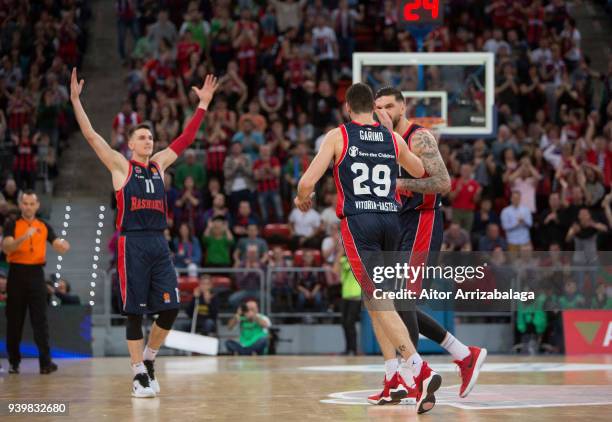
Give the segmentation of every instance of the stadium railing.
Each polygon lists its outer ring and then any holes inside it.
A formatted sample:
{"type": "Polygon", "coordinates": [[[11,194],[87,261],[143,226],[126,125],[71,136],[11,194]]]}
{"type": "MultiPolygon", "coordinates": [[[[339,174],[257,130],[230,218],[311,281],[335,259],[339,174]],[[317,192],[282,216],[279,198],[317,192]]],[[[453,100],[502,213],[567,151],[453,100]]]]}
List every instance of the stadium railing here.
{"type": "MultiPolygon", "coordinates": [[[[279,311],[275,305],[272,291],[274,275],[278,273],[284,273],[295,278],[298,274],[306,272],[325,273],[330,270],[323,267],[269,267],[265,269],[225,268],[208,268],[198,267],[196,276],[191,278],[191,283],[197,285],[200,274],[209,274],[236,275],[242,273],[257,273],[259,277],[259,290],[258,295],[261,312],[273,319],[292,318],[332,318],[339,317],[341,313],[325,311],[317,312],[279,311]]],[[[541,294],[545,286],[541,284],[543,279],[543,273],[547,273],[548,279],[551,283],[557,283],[557,291],[562,291],[564,280],[568,278],[577,280],[579,289],[583,288],[580,280],[586,279],[585,284],[590,285],[592,292],[597,284],[597,272],[602,269],[603,265],[592,265],[590,266],[570,266],[556,269],[557,273],[561,272],[565,275],[563,280],[554,280],[550,278],[554,270],[549,267],[533,267],[526,270],[522,269],[507,280],[511,288],[516,291],[523,291],[526,285],[530,285],[537,290],[536,295],[541,294]]],[[[96,325],[103,325],[110,327],[113,320],[125,318],[122,314],[113,313],[112,304],[113,297],[112,290],[112,284],[115,270],[107,272],[103,280],[103,293],[101,302],[97,296],[92,316],[96,325]]],[[[515,316],[518,306],[516,301],[511,301],[509,305],[497,310],[489,308],[485,310],[479,310],[477,305],[469,309],[454,309],[454,315],[465,320],[477,319],[500,318],[513,325],[515,324],[515,316]]],[[[227,305],[224,311],[219,312],[219,318],[230,318],[234,313],[234,308],[227,312],[227,305]]],[[[194,310],[194,316],[189,318],[190,331],[194,331],[197,314],[194,310]]],[[[187,269],[176,270],[180,277],[189,273],[187,269]]],[[[72,279],[78,279],[78,274],[63,272],[72,279]]],[[[505,269],[516,271],[517,265],[507,265],[505,269]]],[[[589,308],[590,303],[585,303],[584,308],[589,308]]],[[[225,293],[231,294],[236,290],[232,290],[225,293]]],[[[183,283],[179,282],[179,290],[183,283]]]]}

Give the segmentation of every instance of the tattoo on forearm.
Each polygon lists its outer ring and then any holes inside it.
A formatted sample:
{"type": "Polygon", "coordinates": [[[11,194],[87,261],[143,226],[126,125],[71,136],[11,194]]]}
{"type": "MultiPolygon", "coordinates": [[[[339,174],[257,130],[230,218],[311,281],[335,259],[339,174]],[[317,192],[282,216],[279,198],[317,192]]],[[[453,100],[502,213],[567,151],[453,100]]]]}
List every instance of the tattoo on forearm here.
{"type": "Polygon", "coordinates": [[[398,188],[400,192],[405,191],[424,193],[447,193],[450,189],[450,176],[442,158],[439,152],[437,143],[431,132],[420,130],[413,135],[412,140],[412,150],[422,161],[425,170],[428,176],[420,179],[403,179],[398,182],[398,188]]]}

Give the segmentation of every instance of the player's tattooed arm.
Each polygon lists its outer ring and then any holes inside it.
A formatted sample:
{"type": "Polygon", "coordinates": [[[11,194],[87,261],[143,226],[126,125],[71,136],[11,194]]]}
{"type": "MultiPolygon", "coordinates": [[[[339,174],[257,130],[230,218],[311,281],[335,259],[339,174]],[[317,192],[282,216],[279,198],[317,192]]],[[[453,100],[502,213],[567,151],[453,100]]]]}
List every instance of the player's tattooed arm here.
{"type": "Polygon", "coordinates": [[[422,161],[427,176],[419,179],[404,179],[398,180],[398,188],[400,192],[405,191],[424,193],[449,193],[451,186],[450,177],[439,151],[437,143],[434,137],[429,131],[419,130],[413,134],[411,142],[412,146],[412,150],[422,161]]]}
{"type": "Polygon", "coordinates": [[[393,137],[393,140],[397,148],[398,152],[398,163],[413,177],[420,178],[424,176],[425,172],[422,160],[418,157],[410,150],[405,142],[403,142],[401,135],[395,132],[391,132],[393,137]],[[397,141],[398,138],[402,141],[397,141]]]}

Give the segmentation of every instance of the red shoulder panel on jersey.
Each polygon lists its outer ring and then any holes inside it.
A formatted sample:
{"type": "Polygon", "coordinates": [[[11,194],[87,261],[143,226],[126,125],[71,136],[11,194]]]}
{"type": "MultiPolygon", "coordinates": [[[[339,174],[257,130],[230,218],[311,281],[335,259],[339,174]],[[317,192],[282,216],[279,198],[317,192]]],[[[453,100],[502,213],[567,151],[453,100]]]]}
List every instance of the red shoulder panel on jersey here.
{"type": "Polygon", "coordinates": [[[336,209],[336,213],[339,218],[342,218],[344,209],[344,202],[345,198],[342,186],[339,177],[338,166],[341,164],[345,157],[348,149],[348,134],[344,125],[340,125],[340,129],[342,134],[343,142],[343,146],[342,153],[338,161],[334,165],[333,171],[334,179],[338,195],[336,209]]]}
{"type": "Polygon", "coordinates": [[[125,213],[125,206],[124,189],[131,177],[132,173],[132,164],[129,160],[128,164],[129,168],[128,169],[128,174],[121,188],[115,193],[117,202],[117,209],[116,228],[120,230],[122,226],[123,220],[125,213]]]}

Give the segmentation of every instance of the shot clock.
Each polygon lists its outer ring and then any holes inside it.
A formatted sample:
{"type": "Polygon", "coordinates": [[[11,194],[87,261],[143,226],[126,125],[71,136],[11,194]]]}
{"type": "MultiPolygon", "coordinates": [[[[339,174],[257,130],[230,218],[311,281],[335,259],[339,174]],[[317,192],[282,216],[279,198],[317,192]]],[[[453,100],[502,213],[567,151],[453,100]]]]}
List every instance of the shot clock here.
{"type": "Polygon", "coordinates": [[[444,0],[402,0],[400,3],[399,19],[406,24],[443,24],[444,0]]]}

